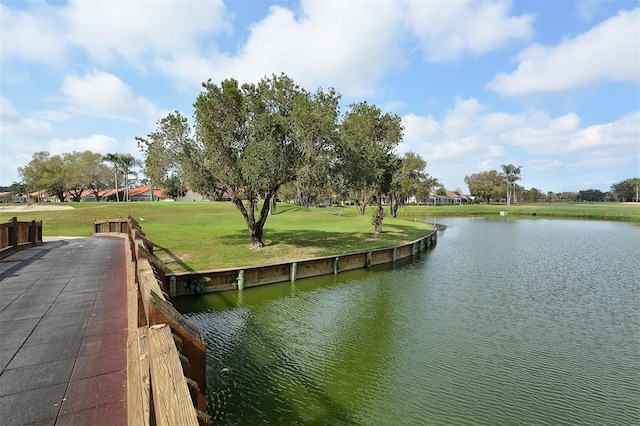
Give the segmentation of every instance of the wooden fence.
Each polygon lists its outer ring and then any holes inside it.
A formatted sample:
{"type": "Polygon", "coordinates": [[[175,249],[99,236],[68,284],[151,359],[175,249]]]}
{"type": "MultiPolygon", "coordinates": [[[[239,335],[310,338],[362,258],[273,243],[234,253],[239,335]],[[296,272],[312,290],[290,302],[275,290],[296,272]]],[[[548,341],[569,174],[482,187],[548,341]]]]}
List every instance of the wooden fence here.
{"type": "Polygon", "coordinates": [[[94,221],[94,231],[96,235],[123,235],[127,240],[127,253],[129,281],[128,292],[128,311],[129,331],[127,345],[128,369],[128,416],[130,425],[209,425],[210,420],[206,412],[206,348],[204,338],[200,330],[185,319],[167,299],[166,292],[162,287],[164,280],[164,267],[161,272],[148,260],[153,257],[153,247],[135,220],[130,217],[94,221]]]}
{"type": "Polygon", "coordinates": [[[42,243],[42,221],[34,221],[29,222],[23,221],[18,221],[16,216],[9,221],[4,223],[0,223],[0,257],[8,254],[23,247],[34,246],[38,243],[42,243]]]}

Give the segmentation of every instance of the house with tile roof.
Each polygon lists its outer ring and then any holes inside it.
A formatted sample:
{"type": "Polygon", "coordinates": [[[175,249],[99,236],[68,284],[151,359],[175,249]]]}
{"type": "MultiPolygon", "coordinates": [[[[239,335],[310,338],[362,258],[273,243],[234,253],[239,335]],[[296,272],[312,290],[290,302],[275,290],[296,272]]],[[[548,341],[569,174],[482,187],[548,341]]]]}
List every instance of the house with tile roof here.
{"type": "Polygon", "coordinates": [[[165,201],[169,200],[172,201],[172,198],[168,196],[164,193],[164,188],[156,187],[153,188],[153,192],[151,186],[145,186],[137,188],[133,188],[129,190],[129,201],[165,201]]]}

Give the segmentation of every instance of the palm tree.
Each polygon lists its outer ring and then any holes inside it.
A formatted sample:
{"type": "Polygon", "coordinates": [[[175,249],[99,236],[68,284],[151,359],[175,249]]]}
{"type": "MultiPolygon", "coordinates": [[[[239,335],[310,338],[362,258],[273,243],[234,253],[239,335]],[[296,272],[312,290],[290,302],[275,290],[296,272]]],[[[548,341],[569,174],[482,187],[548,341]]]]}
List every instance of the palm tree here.
{"type": "Polygon", "coordinates": [[[130,154],[122,154],[120,157],[119,165],[124,174],[125,184],[125,193],[124,197],[125,201],[129,201],[129,175],[134,174],[137,178],[137,173],[132,170],[133,167],[139,167],[142,165],[141,161],[136,159],[130,154]]]}
{"type": "Polygon", "coordinates": [[[121,162],[122,154],[116,153],[108,153],[103,157],[103,161],[109,162],[113,164],[114,174],[114,187],[117,201],[119,202],[118,184],[117,177],[119,169],[121,162]]]}
{"type": "Polygon", "coordinates": [[[513,199],[514,205],[517,205],[517,188],[516,181],[520,180],[521,166],[515,166],[511,164],[505,165],[503,163],[502,168],[505,175],[507,190],[507,205],[510,205],[513,199]]]}

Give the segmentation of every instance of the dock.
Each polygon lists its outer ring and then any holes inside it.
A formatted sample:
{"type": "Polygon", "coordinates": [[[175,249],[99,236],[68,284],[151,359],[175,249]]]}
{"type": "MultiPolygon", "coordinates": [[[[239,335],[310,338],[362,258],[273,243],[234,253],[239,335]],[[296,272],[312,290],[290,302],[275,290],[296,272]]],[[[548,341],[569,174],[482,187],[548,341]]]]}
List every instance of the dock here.
{"type": "Polygon", "coordinates": [[[0,260],[0,417],[2,424],[11,425],[36,424],[49,425],[127,425],[127,271],[124,239],[116,237],[100,237],[57,240],[16,252],[0,260]]]}

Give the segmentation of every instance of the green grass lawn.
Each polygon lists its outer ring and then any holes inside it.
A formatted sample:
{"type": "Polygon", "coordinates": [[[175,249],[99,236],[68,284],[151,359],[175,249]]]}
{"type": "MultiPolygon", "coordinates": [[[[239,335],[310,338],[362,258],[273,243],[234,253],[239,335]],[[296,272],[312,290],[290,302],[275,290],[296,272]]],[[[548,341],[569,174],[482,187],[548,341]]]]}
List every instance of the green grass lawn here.
{"type": "Polygon", "coordinates": [[[385,217],[382,235],[374,234],[370,214],[358,217],[354,207],[305,208],[279,203],[275,214],[268,218],[264,231],[265,249],[251,251],[247,228],[241,215],[230,203],[208,202],[186,202],[164,203],[139,202],[135,203],[71,203],[71,210],[41,211],[20,213],[0,212],[0,223],[16,215],[20,221],[42,220],[44,236],[91,236],[93,220],[131,216],[137,220],[144,218],[140,223],[147,236],[157,245],[156,252],[174,271],[214,269],[218,268],[246,266],[360,251],[391,246],[414,240],[429,232],[429,225],[416,219],[430,217],[481,215],[498,215],[502,209],[512,215],[531,216],[534,211],[538,217],[554,217],[610,219],[640,222],[640,205],[629,203],[576,203],[528,204],[509,207],[502,205],[442,206],[435,207],[417,206],[406,206],[400,209],[398,219],[385,217]]]}
{"type": "Polygon", "coordinates": [[[558,218],[562,217],[567,218],[602,219],[607,220],[620,220],[636,222],[640,222],[640,203],[615,203],[611,202],[605,203],[555,203],[550,203],[521,204],[516,206],[507,206],[503,204],[479,204],[464,206],[406,206],[400,209],[400,214],[410,216],[434,216],[438,217],[449,216],[463,216],[499,214],[500,211],[505,211],[510,215],[530,216],[535,212],[537,217],[558,218]]]}
{"type": "Polygon", "coordinates": [[[374,234],[370,216],[357,216],[354,208],[340,209],[307,209],[285,204],[278,204],[276,213],[268,218],[264,230],[265,249],[251,250],[248,231],[241,215],[231,203],[203,202],[187,202],[165,203],[138,202],[134,203],[73,203],[71,210],[39,211],[20,213],[0,212],[0,221],[6,221],[16,215],[20,221],[43,220],[43,236],[91,236],[93,220],[131,216],[139,222],[148,237],[156,246],[156,252],[173,271],[213,269],[227,267],[254,265],[352,252],[391,246],[414,240],[426,234],[432,229],[427,223],[399,219],[385,218],[382,234],[374,234]]]}

